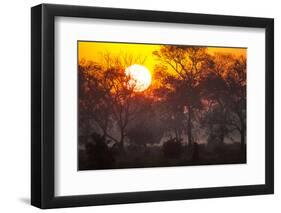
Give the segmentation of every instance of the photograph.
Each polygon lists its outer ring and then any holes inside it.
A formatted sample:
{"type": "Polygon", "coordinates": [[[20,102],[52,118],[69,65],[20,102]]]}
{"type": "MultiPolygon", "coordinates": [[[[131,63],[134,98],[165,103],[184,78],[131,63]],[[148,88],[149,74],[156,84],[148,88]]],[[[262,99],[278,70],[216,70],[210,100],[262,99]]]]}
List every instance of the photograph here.
{"type": "MultiPolygon", "coordinates": [[[[33,206],[43,209],[125,204],[187,200],[217,198],[236,197],[245,203],[245,196],[274,194],[274,122],[274,81],[274,18],[260,16],[257,10],[249,10],[245,13],[229,11],[222,15],[209,9],[215,8],[211,2],[200,14],[188,6],[180,11],[170,6],[165,9],[158,7],[131,8],[127,6],[67,5],[42,3],[31,8],[31,48],[30,75],[26,75],[29,79],[31,91],[30,98],[31,109],[30,156],[30,174],[30,202],[33,206]]],[[[20,103],[18,92],[5,101],[19,109],[18,104],[11,104],[10,100],[20,103]]],[[[14,87],[9,80],[5,91],[14,87]]],[[[251,211],[254,201],[245,209],[251,211]]],[[[14,125],[15,121],[8,116],[8,121],[14,125]]],[[[230,205],[226,204],[220,208],[224,210],[230,205]]],[[[241,211],[238,204],[234,212],[241,211]]],[[[17,46],[27,43],[18,41],[17,46]]],[[[4,78],[17,79],[22,83],[22,78],[4,78]]],[[[267,203],[261,208],[268,209],[267,203]]],[[[193,209],[199,209],[197,203],[193,209]]],[[[8,163],[8,168],[15,168],[8,163]]],[[[15,62],[15,57],[10,58],[15,62]]]]}
{"type": "Polygon", "coordinates": [[[246,96],[247,48],[241,47],[227,47],[157,44],[150,44],[84,41],[77,41],[78,57],[78,149],[78,170],[110,169],[160,167],[228,164],[246,164],[246,96]]]}

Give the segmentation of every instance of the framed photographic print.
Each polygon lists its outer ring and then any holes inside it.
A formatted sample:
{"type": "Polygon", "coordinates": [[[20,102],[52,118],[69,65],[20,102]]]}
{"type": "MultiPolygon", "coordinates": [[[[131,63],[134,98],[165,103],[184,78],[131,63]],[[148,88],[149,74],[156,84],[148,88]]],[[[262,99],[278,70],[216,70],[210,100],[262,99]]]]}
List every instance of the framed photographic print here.
{"type": "Polygon", "coordinates": [[[274,128],[274,20],[269,18],[260,18],[154,11],[43,4],[31,8],[31,43],[32,109],[31,204],[40,208],[52,208],[190,199],[269,194],[274,192],[274,154],[273,150],[274,128]]]}

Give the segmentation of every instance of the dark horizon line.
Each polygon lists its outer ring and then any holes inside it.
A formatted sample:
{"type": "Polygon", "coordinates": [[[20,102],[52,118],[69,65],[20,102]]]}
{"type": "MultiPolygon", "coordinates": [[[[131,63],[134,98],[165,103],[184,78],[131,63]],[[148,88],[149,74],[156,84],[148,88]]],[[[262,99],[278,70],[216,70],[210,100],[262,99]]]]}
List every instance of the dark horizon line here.
{"type": "Polygon", "coordinates": [[[198,163],[192,163],[184,165],[164,165],[166,166],[161,165],[145,166],[136,166],[118,167],[101,168],[87,169],[79,169],[79,165],[77,163],[77,168],[76,172],[82,172],[97,171],[116,170],[123,170],[127,169],[131,170],[136,169],[153,169],[157,168],[162,169],[174,167],[190,167],[194,166],[198,167],[207,166],[214,166],[235,165],[233,166],[242,164],[247,165],[248,165],[247,158],[246,159],[241,161],[242,162],[233,162],[235,161],[229,162],[225,162],[211,163],[206,162],[198,163]]]}

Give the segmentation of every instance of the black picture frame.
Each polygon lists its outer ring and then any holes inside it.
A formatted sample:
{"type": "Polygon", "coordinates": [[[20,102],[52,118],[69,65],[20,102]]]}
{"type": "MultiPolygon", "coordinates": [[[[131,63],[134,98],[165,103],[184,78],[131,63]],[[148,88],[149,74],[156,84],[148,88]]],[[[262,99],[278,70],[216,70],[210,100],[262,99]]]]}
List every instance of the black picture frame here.
{"type": "Polygon", "coordinates": [[[31,194],[31,204],[42,209],[52,208],[84,206],[114,204],[146,202],[206,198],[268,194],[274,193],[274,77],[274,20],[269,18],[263,18],[231,16],[155,11],[137,10],[79,6],[73,6],[46,4],[42,4],[31,8],[31,103],[31,194]],[[57,16],[70,17],[93,18],[107,19],[173,23],[227,26],[231,26],[257,28],[264,28],[266,33],[265,64],[266,115],[265,132],[265,184],[257,185],[232,186],[205,188],[152,191],[121,193],[63,196],[57,197],[54,195],[55,183],[54,147],[55,139],[54,134],[55,110],[54,59],[54,44],[54,21],[57,16]]]}

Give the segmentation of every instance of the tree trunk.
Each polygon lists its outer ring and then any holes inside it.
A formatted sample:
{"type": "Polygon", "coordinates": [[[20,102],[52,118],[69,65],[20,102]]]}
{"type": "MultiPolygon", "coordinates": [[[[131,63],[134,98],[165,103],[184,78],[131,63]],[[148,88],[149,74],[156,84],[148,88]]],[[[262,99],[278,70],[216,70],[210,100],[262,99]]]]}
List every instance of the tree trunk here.
{"type": "Polygon", "coordinates": [[[245,150],[245,131],[243,127],[242,130],[240,132],[240,139],[241,141],[240,148],[243,153],[245,150]]]}
{"type": "Polygon", "coordinates": [[[219,145],[223,145],[224,143],[224,133],[222,132],[219,137],[219,145]]]}
{"type": "Polygon", "coordinates": [[[174,129],[175,135],[176,140],[178,140],[178,132],[176,128],[174,129]]]}
{"type": "Polygon", "coordinates": [[[243,114],[241,113],[237,113],[240,120],[241,129],[240,130],[240,148],[241,152],[245,158],[246,156],[246,125],[243,118],[243,114]]]}
{"type": "Polygon", "coordinates": [[[191,117],[191,109],[189,105],[188,107],[188,117],[187,128],[188,144],[188,145],[191,149],[193,144],[192,137],[192,127],[191,120],[192,122],[191,117]]]}
{"type": "Polygon", "coordinates": [[[124,132],[125,131],[121,130],[121,134],[119,143],[120,147],[120,149],[123,153],[124,149],[124,132]]]}
{"type": "Polygon", "coordinates": [[[246,152],[245,151],[245,138],[246,124],[244,124],[244,122],[243,118],[241,114],[239,114],[240,124],[241,124],[240,137],[240,143],[241,141],[240,148],[242,153],[246,152]]]}
{"type": "Polygon", "coordinates": [[[219,144],[220,146],[224,144],[224,140],[225,136],[226,128],[225,126],[222,126],[226,123],[222,123],[224,124],[221,124],[219,138],[219,144]]]}

